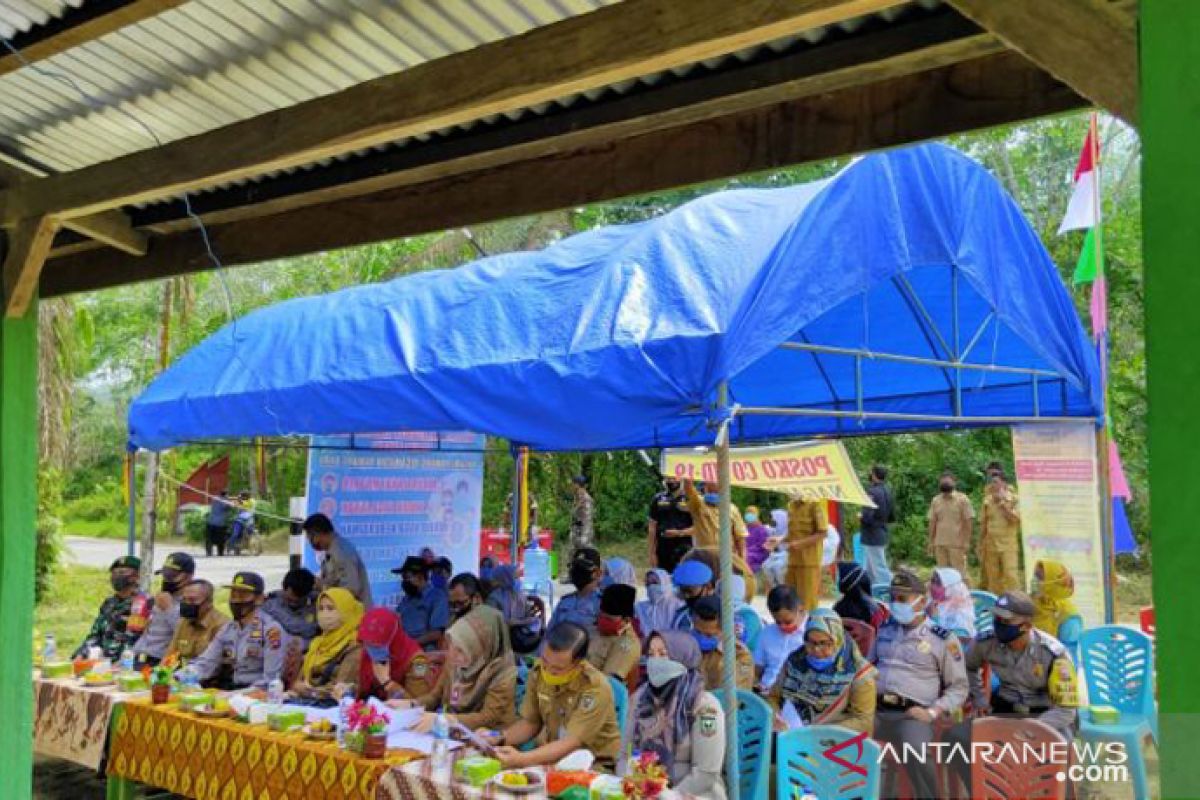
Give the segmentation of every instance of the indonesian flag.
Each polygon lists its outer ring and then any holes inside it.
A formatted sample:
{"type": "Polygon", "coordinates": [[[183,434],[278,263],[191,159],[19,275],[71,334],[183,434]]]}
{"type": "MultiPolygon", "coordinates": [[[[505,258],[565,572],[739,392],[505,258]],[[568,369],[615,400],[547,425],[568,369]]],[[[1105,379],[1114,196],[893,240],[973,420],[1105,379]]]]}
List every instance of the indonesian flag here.
{"type": "Polygon", "coordinates": [[[1066,213],[1058,230],[1058,234],[1074,230],[1093,228],[1097,223],[1097,174],[1096,169],[1098,158],[1096,127],[1095,119],[1093,116],[1074,175],[1074,187],[1066,213]]]}

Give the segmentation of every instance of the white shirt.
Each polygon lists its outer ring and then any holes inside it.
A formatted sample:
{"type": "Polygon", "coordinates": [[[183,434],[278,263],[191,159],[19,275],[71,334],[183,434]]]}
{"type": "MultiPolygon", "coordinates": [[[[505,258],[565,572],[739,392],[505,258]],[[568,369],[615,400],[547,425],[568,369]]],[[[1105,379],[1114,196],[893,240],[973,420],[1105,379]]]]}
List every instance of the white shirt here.
{"type": "Polygon", "coordinates": [[[795,633],[785,634],[776,623],[763,628],[756,645],[754,655],[754,663],[763,669],[761,685],[768,688],[774,685],[781,669],[789,656],[804,644],[804,628],[805,620],[801,619],[795,633]]]}

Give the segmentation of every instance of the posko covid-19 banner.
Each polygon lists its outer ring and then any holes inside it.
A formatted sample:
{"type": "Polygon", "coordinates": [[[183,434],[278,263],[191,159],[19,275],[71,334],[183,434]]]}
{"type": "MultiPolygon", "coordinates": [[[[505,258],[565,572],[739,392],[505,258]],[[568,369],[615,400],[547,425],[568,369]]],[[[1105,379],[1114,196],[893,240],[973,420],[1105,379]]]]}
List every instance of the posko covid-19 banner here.
{"type": "MultiPolygon", "coordinates": [[[[373,600],[377,606],[394,607],[401,597],[400,577],[391,573],[408,556],[418,554],[425,547],[452,560],[455,572],[476,570],[479,558],[479,536],[482,499],[484,435],[462,432],[396,432],[312,437],[309,456],[307,513],[322,512],[331,518],[338,533],[348,539],[357,549],[369,573],[373,600]]],[[[311,570],[319,570],[317,556],[305,542],[304,564],[311,570]]]]}
{"type": "MultiPolygon", "coordinates": [[[[761,447],[737,447],[730,450],[732,481],[736,486],[780,492],[807,500],[829,500],[863,506],[874,507],[855,472],[848,454],[840,441],[817,442],[761,447]]],[[[665,476],[712,482],[717,480],[717,459],[715,449],[673,449],[663,451],[661,470],[665,476]]]]}

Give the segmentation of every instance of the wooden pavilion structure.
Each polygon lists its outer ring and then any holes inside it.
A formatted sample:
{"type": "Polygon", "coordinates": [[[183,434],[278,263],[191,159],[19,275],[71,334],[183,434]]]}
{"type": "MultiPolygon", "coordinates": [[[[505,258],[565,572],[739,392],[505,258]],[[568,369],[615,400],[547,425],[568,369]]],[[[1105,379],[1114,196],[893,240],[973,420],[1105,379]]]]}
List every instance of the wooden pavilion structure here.
{"type": "Polygon", "coordinates": [[[1200,126],[1200,5],[1187,0],[702,0],[134,0],[0,0],[0,225],[3,229],[3,319],[0,335],[0,635],[0,705],[10,715],[0,734],[8,759],[0,774],[0,794],[10,799],[30,796],[30,660],[36,496],[36,309],[41,298],[209,269],[253,263],[569,206],[927,139],[1097,105],[1141,128],[1144,150],[1146,283],[1155,531],[1155,592],[1163,599],[1158,612],[1164,780],[1168,796],[1200,796],[1200,769],[1187,758],[1192,709],[1200,703],[1186,672],[1200,645],[1185,616],[1200,596],[1191,568],[1200,550],[1186,523],[1200,516],[1200,500],[1186,483],[1187,443],[1200,440],[1193,404],[1198,375],[1189,346],[1200,333],[1200,317],[1189,307],[1200,277],[1189,258],[1200,251],[1200,228],[1190,218],[1200,206],[1200,160],[1189,140],[1200,126]]]}

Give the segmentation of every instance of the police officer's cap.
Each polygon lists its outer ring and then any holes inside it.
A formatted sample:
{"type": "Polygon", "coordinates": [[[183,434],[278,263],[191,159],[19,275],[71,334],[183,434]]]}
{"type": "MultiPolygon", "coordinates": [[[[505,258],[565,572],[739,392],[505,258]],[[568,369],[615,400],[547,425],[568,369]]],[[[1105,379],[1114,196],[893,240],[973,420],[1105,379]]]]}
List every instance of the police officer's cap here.
{"type": "Polygon", "coordinates": [[[894,573],[890,586],[892,590],[900,590],[911,593],[920,594],[925,594],[926,590],[925,584],[916,574],[909,570],[901,569],[894,573]]]}
{"type": "Polygon", "coordinates": [[[1030,621],[1035,613],[1035,604],[1028,594],[1020,591],[1011,591],[1003,594],[999,597],[993,609],[994,616],[1008,622],[1030,621]]]}
{"type": "Polygon", "coordinates": [[[177,552],[169,554],[161,569],[157,570],[155,574],[161,574],[167,570],[171,570],[182,573],[194,574],[195,570],[195,562],[192,556],[187,553],[181,552],[177,552]]]}
{"type": "Polygon", "coordinates": [[[141,559],[135,556],[122,556],[113,561],[110,567],[110,571],[120,568],[129,568],[140,571],[141,567],[141,559]]]}
{"type": "Polygon", "coordinates": [[[677,588],[706,586],[713,581],[713,572],[707,565],[698,560],[689,560],[681,563],[677,566],[672,576],[672,581],[677,588]]]}
{"type": "Polygon", "coordinates": [[[259,595],[264,594],[265,590],[265,581],[259,574],[247,571],[245,572],[239,572],[235,574],[232,581],[226,588],[235,589],[248,589],[259,595]]]}
{"type": "Polygon", "coordinates": [[[402,566],[390,571],[394,574],[401,574],[410,573],[424,576],[428,575],[429,569],[429,564],[422,558],[418,556],[408,556],[402,566]]]}
{"type": "Polygon", "coordinates": [[[575,550],[572,556],[571,561],[572,565],[582,565],[594,570],[603,568],[603,560],[598,550],[591,547],[583,547],[575,550]]]}

